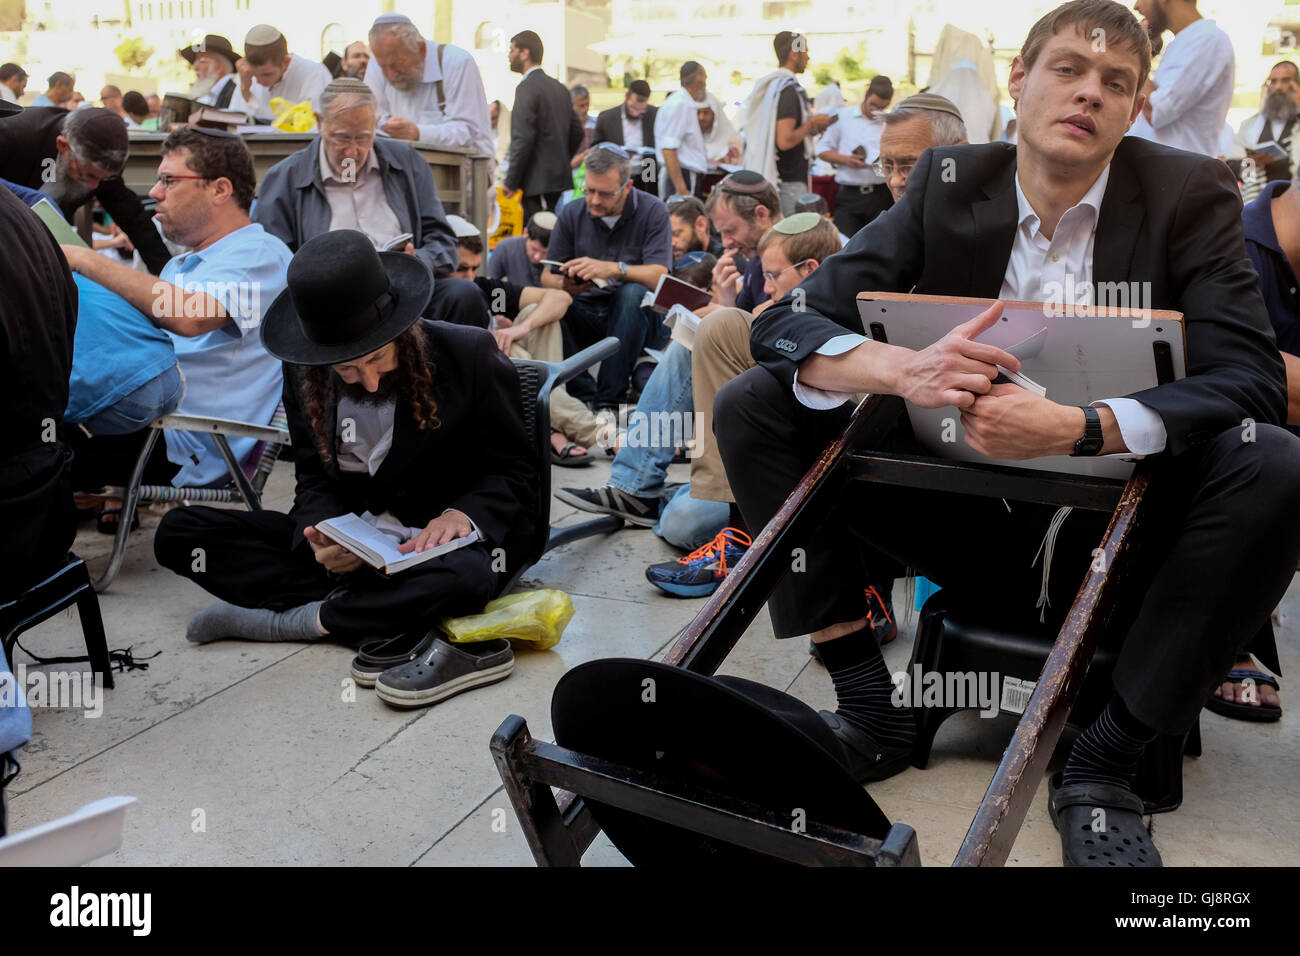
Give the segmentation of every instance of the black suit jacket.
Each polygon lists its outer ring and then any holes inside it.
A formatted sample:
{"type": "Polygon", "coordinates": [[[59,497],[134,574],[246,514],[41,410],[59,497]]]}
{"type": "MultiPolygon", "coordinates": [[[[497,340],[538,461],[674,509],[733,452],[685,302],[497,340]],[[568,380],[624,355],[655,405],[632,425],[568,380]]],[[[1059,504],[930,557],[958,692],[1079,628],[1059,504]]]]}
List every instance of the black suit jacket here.
{"type": "MultiPolygon", "coordinates": [[[[1096,228],[1093,282],[1150,282],[1150,308],[1176,310],[1184,314],[1188,367],[1187,378],[1129,396],[1158,412],[1167,430],[1167,453],[1174,455],[1248,419],[1282,425],[1286,415],[1286,377],[1253,269],[1245,255],[1240,196],[1234,180],[1223,162],[1126,136],[1114,154],[1096,228]]],[[[752,325],[751,342],[754,358],[789,384],[799,363],[844,330],[863,332],[854,296],[860,291],[892,291],[997,298],[1015,239],[1018,215],[1015,148],[1005,143],[928,149],[911,172],[904,198],[859,233],[802,284],[807,308],[796,313],[791,295],[763,312],[752,325]]]]}
{"type": "MultiPolygon", "coordinates": [[[[624,106],[622,104],[602,111],[598,116],[594,133],[593,142],[612,142],[625,146],[622,117],[624,106]]],[[[641,118],[643,145],[650,148],[655,147],[654,126],[657,107],[648,106],[641,118]]]]}
{"type": "MultiPolygon", "coordinates": [[[[43,175],[49,166],[43,161],[57,157],[57,139],[69,114],[60,107],[30,107],[19,113],[0,120],[0,177],[39,191],[44,181],[43,175]]],[[[130,190],[119,176],[102,182],[92,195],[127,235],[152,273],[158,274],[170,258],[170,254],[136,194],[130,190]]],[[[63,212],[70,220],[77,208],[64,206],[63,212]]]]}
{"type": "MultiPolygon", "coordinates": [[[[394,513],[406,526],[423,527],[450,507],[462,512],[479,527],[489,548],[504,547],[510,574],[529,558],[528,550],[535,534],[536,489],[538,485],[536,451],[524,427],[517,372],[487,331],[422,319],[434,375],[433,390],[440,427],[419,430],[409,404],[400,401],[396,409],[392,447],[374,477],[342,473],[335,448],[325,461],[301,400],[301,369],[286,364],[284,398],[296,471],[294,546],[306,545],[302,530],[318,521],[348,512],[394,513]]],[[[337,400],[326,402],[326,434],[337,435],[337,400]]]]}
{"type": "Polygon", "coordinates": [[[522,189],[525,196],[561,192],[572,187],[571,157],[580,149],[583,137],[582,125],[572,107],[571,95],[562,83],[538,69],[528,74],[517,86],[511,117],[511,137],[505,186],[509,190],[522,189]]]}

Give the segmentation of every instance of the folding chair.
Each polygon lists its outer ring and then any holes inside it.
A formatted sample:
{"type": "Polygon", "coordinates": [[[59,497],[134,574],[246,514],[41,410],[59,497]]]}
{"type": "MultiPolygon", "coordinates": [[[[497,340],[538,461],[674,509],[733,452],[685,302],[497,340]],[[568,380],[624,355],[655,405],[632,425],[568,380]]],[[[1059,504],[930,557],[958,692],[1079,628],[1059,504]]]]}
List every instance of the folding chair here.
{"type": "Polygon", "coordinates": [[[102,593],[113,583],[123,563],[130,528],[139,505],[143,503],[170,502],[193,503],[228,503],[241,501],[251,510],[261,510],[261,493],[282,449],[289,446],[290,440],[284,406],[280,404],[268,426],[176,413],[165,416],[152,423],[150,433],[138,458],[123,496],[124,500],[108,566],[102,576],[94,581],[94,590],[102,593]],[[144,469],[163,430],[200,432],[213,435],[230,477],[230,484],[224,487],[175,487],[168,485],[141,485],[144,469]],[[246,470],[235,458],[227,437],[251,437],[259,441],[248,459],[250,467],[246,470]]]}
{"type": "Polygon", "coordinates": [[[550,527],[551,491],[550,394],[554,388],[567,382],[586,369],[617,353],[620,344],[615,337],[608,337],[569,357],[561,364],[519,359],[512,360],[519,375],[521,399],[526,428],[537,452],[539,482],[534,503],[537,532],[527,560],[511,577],[501,593],[508,593],[529,567],[552,549],[589,536],[620,530],[625,522],[616,516],[606,515],[561,529],[550,527]]]}

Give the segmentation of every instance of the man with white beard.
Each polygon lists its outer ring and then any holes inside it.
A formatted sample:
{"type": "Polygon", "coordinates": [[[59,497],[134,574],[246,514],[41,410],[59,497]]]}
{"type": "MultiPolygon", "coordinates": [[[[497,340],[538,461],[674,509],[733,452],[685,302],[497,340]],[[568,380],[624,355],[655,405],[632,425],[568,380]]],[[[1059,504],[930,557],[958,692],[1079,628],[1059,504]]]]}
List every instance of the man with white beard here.
{"type": "Polygon", "coordinates": [[[1277,180],[1290,180],[1293,164],[1292,141],[1300,96],[1300,70],[1292,61],[1281,61],[1270,70],[1260,111],[1243,122],[1238,131],[1238,142],[1246,151],[1247,161],[1243,161],[1240,175],[1243,202],[1249,202],[1258,195],[1265,183],[1277,180]],[[1274,143],[1287,153],[1287,158],[1280,159],[1256,147],[1274,143]]]}
{"type": "Polygon", "coordinates": [[[240,82],[235,67],[241,56],[232,49],[230,41],[224,36],[209,34],[199,41],[179,50],[178,55],[194,67],[196,79],[187,94],[201,103],[223,109],[227,108],[240,82]]]}

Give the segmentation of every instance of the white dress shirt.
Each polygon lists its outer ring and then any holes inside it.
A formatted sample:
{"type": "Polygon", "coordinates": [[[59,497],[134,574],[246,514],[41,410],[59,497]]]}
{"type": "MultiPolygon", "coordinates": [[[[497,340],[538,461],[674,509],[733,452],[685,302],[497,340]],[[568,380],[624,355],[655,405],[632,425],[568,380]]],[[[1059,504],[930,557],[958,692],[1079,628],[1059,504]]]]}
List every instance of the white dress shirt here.
{"type": "Polygon", "coordinates": [[[1180,31],[1165,49],[1153,78],[1157,88],[1151,95],[1151,119],[1149,123],[1140,115],[1130,132],[1159,143],[1213,157],[1219,155],[1219,141],[1233,94],[1235,79],[1235,59],[1230,39],[1212,20],[1201,18],[1180,31]]]}
{"type": "Polygon", "coordinates": [[[0,83],[0,100],[13,103],[18,103],[18,98],[10,88],[6,84],[0,83]]]}
{"type": "Polygon", "coordinates": [[[657,111],[655,123],[656,150],[662,159],[662,149],[675,149],[677,159],[683,170],[689,170],[699,173],[707,172],[709,165],[704,137],[699,125],[698,112],[690,94],[684,89],[680,89],[657,111]]]}
{"type": "Polygon", "coordinates": [[[335,175],[328,162],[323,140],[319,149],[320,171],[326,197],[331,213],[330,230],[349,229],[363,232],[376,248],[382,250],[402,232],[400,221],[389,205],[374,149],[369,150],[366,162],[355,173],[353,181],[335,175]]]}
{"type": "Polygon", "coordinates": [[[624,147],[628,149],[644,147],[644,140],[642,128],[642,117],[630,119],[626,112],[626,106],[620,108],[620,116],[622,124],[624,147]]]}
{"type": "MultiPolygon", "coordinates": [[[[244,110],[242,106],[237,108],[235,104],[236,100],[240,99],[239,78],[237,74],[231,73],[219,78],[206,94],[197,98],[196,102],[206,105],[215,105],[221,93],[227,85],[234,84],[235,88],[231,95],[227,109],[244,110]]],[[[259,85],[254,79],[254,88],[259,85]]]]}
{"type": "MultiPolygon", "coordinates": [[[[1041,233],[1041,222],[1022,191],[1017,172],[1016,189],[1018,208],[1017,231],[998,298],[1004,301],[1045,302],[1044,286],[1050,282],[1067,289],[1067,274],[1077,292],[1076,305],[1092,303],[1093,262],[1096,224],[1110,173],[1109,164],[1079,202],[1063,214],[1050,240],[1041,233]]],[[[1129,455],[1149,455],[1163,451],[1167,440],[1166,429],[1158,413],[1134,399],[1112,398],[1091,403],[1111,407],[1129,455]]],[[[806,406],[816,409],[834,409],[853,396],[848,393],[834,392],[801,385],[796,372],[794,383],[795,396],[806,406]]],[[[850,333],[829,339],[816,353],[831,356],[842,354],[869,340],[863,335],[850,333]]]]}
{"type": "Polygon", "coordinates": [[[444,45],[442,68],[438,63],[436,44],[429,42],[426,48],[424,71],[422,82],[411,91],[402,91],[391,85],[377,66],[366,71],[365,81],[376,94],[380,126],[390,117],[402,118],[415,123],[419,130],[419,141],[440,146],[469,147],[491,158],[495,153],[488,104],[478,66],[469,53],[456,45],[444,45]],[[436,83],[440,78],[443,82],[446,112],[439,110],[436,83]]]}
{"type": "MultiPolygon", "coordinates": [[[[851,154],[858,145],[864,148],[866,162],[870,163],[878,158],[880,139],[884,124],[882,118],[867,119],[859,106],[844,108],[838,111],[839,119],[826,130],[817,147],[818,153],[829,151],[851,154]]],[[[851,186],[875,185],[886,182],[870,166],[860,169],[836,165],[835,182],[851,186]]]]}
{"type": "Polygon", "coordinates": [[[310,101],[313,111],[320,113],[319,96],[332,79],[328,69],[317,62],[294,53],[281,79],[268,89],[255,79],[252,82],[249,97],[244,99],[241,89],[235,88],[228,109],[238,112],[244,112],[256,119],[274,120],[276,114],[269,104],[272,99],[279,97],[294,105],[305,100],[310,101]]]}

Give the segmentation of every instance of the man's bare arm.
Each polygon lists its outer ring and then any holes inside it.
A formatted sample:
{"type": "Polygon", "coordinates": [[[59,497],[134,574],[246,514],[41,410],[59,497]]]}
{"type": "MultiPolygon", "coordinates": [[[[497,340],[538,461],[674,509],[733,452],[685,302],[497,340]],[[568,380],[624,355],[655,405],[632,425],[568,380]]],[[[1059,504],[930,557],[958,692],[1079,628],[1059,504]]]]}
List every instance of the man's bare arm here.
{"type": "Polygon", "coordinates": [[[1288,400],[1287,425],[1300,425],[1300,357],[1282,351],[1282,356],[1286,370],[1288,400]]]}
{"type": "Polygon", "coordinates": [[[194,337],[222,327],[232,320],[220,301],[206,293],[197,291],[185,292],[175,285],[111,260],[85,247],[66,245],[62,248],[71,268],[79,273],[123,297],[142,313],[150,317],[159,327],[183,337],[194,337]]]}

